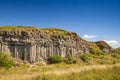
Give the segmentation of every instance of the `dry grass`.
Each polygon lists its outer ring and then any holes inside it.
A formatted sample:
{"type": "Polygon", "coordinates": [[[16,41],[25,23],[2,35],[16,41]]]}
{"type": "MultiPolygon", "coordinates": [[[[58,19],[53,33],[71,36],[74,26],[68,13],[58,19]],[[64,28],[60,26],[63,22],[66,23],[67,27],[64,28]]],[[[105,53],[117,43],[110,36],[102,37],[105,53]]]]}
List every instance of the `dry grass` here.
{"type": "Polygon", "coordinates": [[[99,65],[87,66],[76,69],[76,68],[68,70],[58,70],[56,74],[56,71],[52,73],[47,74],[45,73],[34,78],[31,79],[34,80],[118,80],[120,79],[120,75],[118,74],[120,74],[119,69],[120,71],[120,64],[118,65],[113,65],[115,66],[111,65],[107,66],[109,65],[101,65],[103,66],[99,65]]]}
{"type": "MultiPolygon", "coordinates": [[[[33,79],[34,80],[36,77],[45,75],[54,76],[55,74],[56,78],[58,76],[68,75],[68,74],[70,75],[72,73],[79,73],[87,71],[94,69],[98,70],[102,69],[100,70],[111,68],[115,66],[120,66],[120,64],[110,65],[91,65],[81,66],[77,64],[65,65],[67,64],[62,63],[60,64],[49,65],[45,67],[46,66],[33,66],[30,71],[28,71],[29,67],[30,66],[21,66],[17,68],[12,68],[8,70],[6,70],[3,68],[0,69],[0,80],[29,80],[33,79]]],[[[39,79],[42,80],[44,79],[39,79]]],[[[39,80],[38,78],[37,80],[39,80]]]]}
{"type": "MultiPolygon", "coordinates": [[[[30,66],[32,65],[26,64],[27,65],[22,64],[18,64],[17,67],[14,67],[7,70],[4,68],[0,68],[0,80],[57,80],[57,79],[61,77],[59,76],[66,78],[64,79],[58,79],[61,80],[70,80],[69,77],[71,75],[74,73],[74,77],[78,77],[81,76],[76,74],[81,73],[88,71],[87,75],[89,76],[89,71],[95,69],[93,70],[98,70],[98,72],[113,68],[115,66],[119,66],[120,68],[120,60],[117,54],[117,59],[115,56],[111,55],[100,55],[98,56],[89,54],[87,55],[88,57],[88,62],[85,62],[79,59],[76,64],[67,64],[63,63],[57,64],[46,65],[46,66],[42,64],[34,65],[30,66]],[[47,75],[47,79],[45,78],[47,75]],[[112,62],[115,61],[115,63],[112,62]],[[42,76],[42,79],[41,78],[42,76]]],[[[95,76],[94,72],[91,72],[91,77],[95,76]]],[[[73,80],[82,80],[80,79],[70,79],[73,80]]],[[[117,73],[116,71],[116,75],[118,75],[117,73]]],[[[104,73],[107,74],[107,72],[104,73]]],[[[99,77],[98,74],[97,76],[99,77]]],[[[95,80],[97,79],[92,79],[95,80]]],[[[120,69],[119,67],[118,69],[120,69]]],[[[112,71],[114,71],[113,69],[112,71]]],[[[96,71],[95,73],[97,73],[96,71]]],[[[109,75],[111,75],[110,73],[109,75]]],[[[114,74],[113,76],[115,76],[114,74]]],[[[101,75],[102,77],[102,74],[101,75]]]]}

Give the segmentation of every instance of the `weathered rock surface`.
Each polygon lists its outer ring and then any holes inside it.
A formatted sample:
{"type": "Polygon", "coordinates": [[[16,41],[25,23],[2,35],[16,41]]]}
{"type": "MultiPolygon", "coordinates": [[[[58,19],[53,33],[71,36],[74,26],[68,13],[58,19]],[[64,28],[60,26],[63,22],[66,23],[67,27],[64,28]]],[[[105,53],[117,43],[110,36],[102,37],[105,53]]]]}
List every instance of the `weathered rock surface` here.
{"type": "Polygon", "coordinates": [[[89,42],[84,40],[75,33],[73,32],[69,32],[64,30],[53,28],[48,28],[40,29],[32,27],[23,27],[19,26],[17,27],[13,27],[7,26],[9,27],[0,27],[0,52],[9,53],[11,53],[14,58],[23,60],[29,62],[40,62],[41,60],[45,60],[52,55],[57,54],[55,55],[60,55],[62,57],[75,57],[81,53],[90,53],[91,46],[92,47],[96,47],[103,51],[107,53],[111,53],[112,52],[112,48],[108,45],[105,42],[101,41],[94,43],[89,42]]]}

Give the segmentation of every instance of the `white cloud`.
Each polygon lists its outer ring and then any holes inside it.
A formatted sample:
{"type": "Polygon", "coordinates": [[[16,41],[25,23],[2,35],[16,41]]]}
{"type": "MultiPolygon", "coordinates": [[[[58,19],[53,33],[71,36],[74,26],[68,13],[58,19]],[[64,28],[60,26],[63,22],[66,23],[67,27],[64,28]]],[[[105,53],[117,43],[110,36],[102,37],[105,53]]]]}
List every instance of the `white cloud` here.
{"type": "Polygon", "coordinates": [[[83,37],[87,39],[95,38],[97,36],[93,35],[84,35],[83,37]]]}
{"type": "Polygon", "coordinates": [[[114,40],[103,40],[111,46],[114,47],[120,46],[120,43],[118,41],[114,40]]]}

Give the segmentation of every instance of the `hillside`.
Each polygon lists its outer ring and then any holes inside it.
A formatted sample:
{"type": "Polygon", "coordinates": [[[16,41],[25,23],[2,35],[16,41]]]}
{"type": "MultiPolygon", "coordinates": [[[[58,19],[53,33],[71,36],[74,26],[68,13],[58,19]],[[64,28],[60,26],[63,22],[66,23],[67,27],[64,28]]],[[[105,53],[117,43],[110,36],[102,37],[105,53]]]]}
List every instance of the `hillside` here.
{"type": "Polygon", "coordinates": [[[52,55],[58,55],[62,57],[62,58],[67,57],[73,57],[73,58],[78,56],[79,54],[84,53],[93,53],[97,54],[106,53],[111,53],[114,51],[108,44],[103,41],[94,42],[90,42],[83,39],[74,32],[70,32],[65,30],[54,28],[38,28],[26,26],[1,26],[0,29],[0,52],[7,53],[11,53],[14,58],[18,59],[32,63],[39,62],[45,60],[46,60],[52,55]]]}
{"type": "Polygon", "coordinates": [[[116,47],[115,52],[120,54],[120,48],[117,48],[116,47]]]}

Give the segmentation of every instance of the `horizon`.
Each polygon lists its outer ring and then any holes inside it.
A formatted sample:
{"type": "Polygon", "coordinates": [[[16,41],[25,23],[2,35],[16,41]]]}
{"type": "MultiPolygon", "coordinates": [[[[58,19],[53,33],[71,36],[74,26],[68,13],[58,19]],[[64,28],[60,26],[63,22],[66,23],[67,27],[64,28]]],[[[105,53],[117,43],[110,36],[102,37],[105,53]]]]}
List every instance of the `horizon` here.
{"type": "Polygon", "coordinates": [[[0,0],[0,8],[1,12],[0,17],[0,26],[8,25],[12,25],[17,26],[17,25],[22,26],[34,26],[39,28],[43,28],[52,27],[58,28],[73,32],[76,32],[79,36],[88,41],[98,41],[102,40],[106,42],[111,46],[114,48],[120,47],[120,36],[119,38],[120,30],[120,1],[118,0],[0,0]]]}

